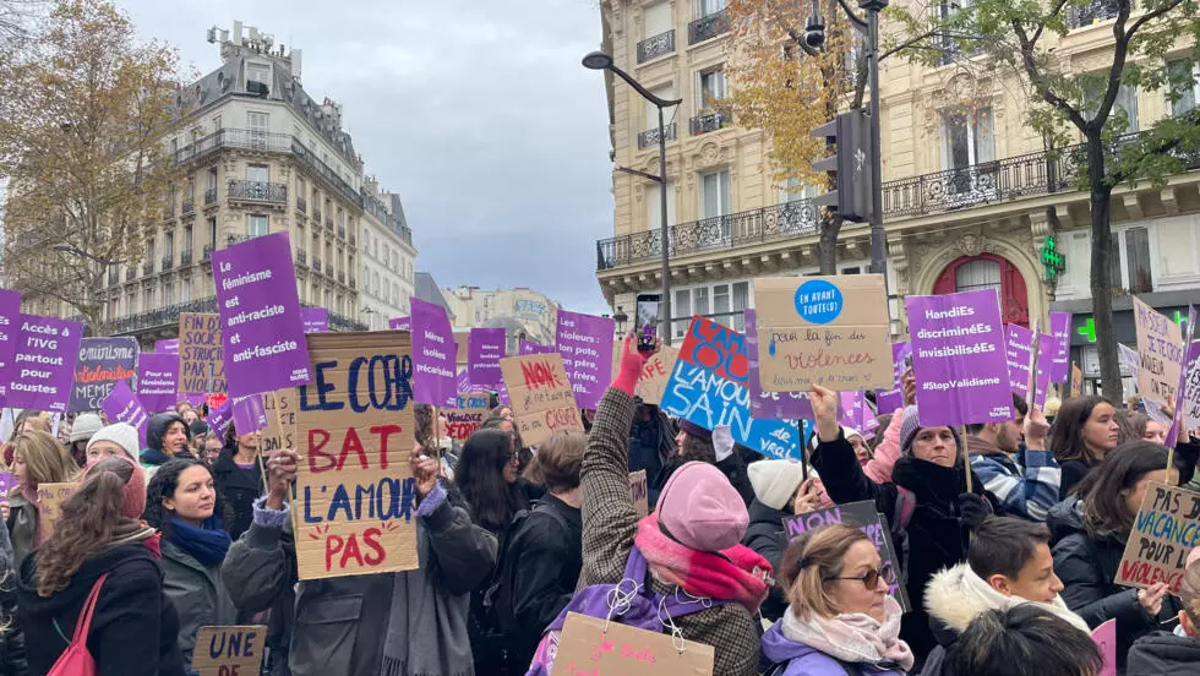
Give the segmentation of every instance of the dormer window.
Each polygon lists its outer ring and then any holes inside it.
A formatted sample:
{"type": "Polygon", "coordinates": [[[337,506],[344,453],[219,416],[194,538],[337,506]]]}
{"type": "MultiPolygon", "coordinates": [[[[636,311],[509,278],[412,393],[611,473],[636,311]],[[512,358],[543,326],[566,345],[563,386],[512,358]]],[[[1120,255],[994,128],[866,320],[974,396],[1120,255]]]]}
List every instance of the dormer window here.
{"type": "Polygon", "coordinates": [[[270,64],[246,62],[246,92],[265,96],[270,93],[271,72],[271,68],[270,64]]]}

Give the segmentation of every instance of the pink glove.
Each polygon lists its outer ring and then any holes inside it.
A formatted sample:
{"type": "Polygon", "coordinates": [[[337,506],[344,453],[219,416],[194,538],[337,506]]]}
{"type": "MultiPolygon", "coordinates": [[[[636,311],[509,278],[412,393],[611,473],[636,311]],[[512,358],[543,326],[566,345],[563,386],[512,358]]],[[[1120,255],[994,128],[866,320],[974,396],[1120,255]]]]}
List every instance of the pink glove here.
{"type": "Polygon", "coordinates": [[[610,386],[633,396],[638,382],[644,370],[646,363],[653,354],[652,352],[643,353],[636,349],[634,334],[630,333],[624,338],[618,374],[610,386]]]}

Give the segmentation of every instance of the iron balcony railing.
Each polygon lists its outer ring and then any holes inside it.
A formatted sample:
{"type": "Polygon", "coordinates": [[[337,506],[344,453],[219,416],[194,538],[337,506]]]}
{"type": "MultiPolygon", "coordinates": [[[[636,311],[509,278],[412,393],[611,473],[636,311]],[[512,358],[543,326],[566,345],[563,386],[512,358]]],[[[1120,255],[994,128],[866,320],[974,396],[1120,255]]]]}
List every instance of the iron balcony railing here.
{"type": "Polygon", "coordinates": [[[690,132],[691,136],[696,136],[719,130],[731,123],[731,117],[727,112],[721,111],[717,111],[692,117],[689,122],[690,132]]]}
{"type": "Polygon", "coordinates": [[[182,205],[182,215],[186,216],[194,213],[195,209],[195,204],[194,199],[186,199],[182,205]]]}
{"type": "MultiPolygon", "coordinates": [[[[216,297],[208,297],[175,304],[128,316],[115,319],[108,324],[111,335],[129,335],[156,329],[163,329],[178,325],[180,313],[217,313],[216,297]]],[[[329,315],[329,326],[332,331],[367,331],[367,325],[331,311],[329,315]]],[[[302,307],[309,308],[317,306],[302,302],[302,307]]]]}
{"type": "Polygon", "coordinates": [[[193,260],[193,253],[191,249],[187,248],[182,251],[180,257],[180,263],[181,267],[191,265],[193,260]]]}
{"type": "MultiPolygon", "coordinates": [[[[656,126],[655,128],[646,130],[639,133],[637,137],[639,149],[653,147],[657,147],[659,143],[659,130],[656,126]]],[[[664,131],[665,141],[670,142],[676,140],[676,123],[672,122],[664,126],[664,131]]]]}
{"type": "Polygon", "coordinates": [[[230,179],[228,183],[228,196],[230,200],[235,200],[266,203],[287,204],[287,184],[234,179],[230,179]]]}
{"type": "Polygon", "coordinates": [[[218,193],[217,188],[214,187],[206,189],[205,194],[204,201],[205,207],[213,204],[217,202],[218,197],[218,193]]]}
{"type": "Polygon", "coordinates": [[[637,62],[640,64],[663,55],[669,54],[674,52],[676,48],[675,41],[675,30],[672,29],[641,41],[637,44],[637,62]]]}
{"type": "Polygon", "coordinates": [[[173,268],[173,262],[172,257],[168,256],[161,259],[161,272],[167,272],[173,268]]]}
{"type": "Polygon", "coordinates": [[[689,25],[689,45],[693,45],[730,31],[730,24],[726,9],[716,12],[692,21],[689,25]]]}

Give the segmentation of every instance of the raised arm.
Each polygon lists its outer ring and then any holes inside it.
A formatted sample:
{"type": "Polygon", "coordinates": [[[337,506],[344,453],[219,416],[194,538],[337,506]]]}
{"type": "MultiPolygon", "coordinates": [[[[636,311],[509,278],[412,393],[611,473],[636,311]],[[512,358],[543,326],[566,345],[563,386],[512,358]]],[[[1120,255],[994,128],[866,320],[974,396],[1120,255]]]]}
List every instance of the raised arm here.
{"type": "Polygon", "coordinates": [[[890,483],[879,485],[868,479],[861,468],[852,446],[846,440],[837,419],[837,393],[814,384],[810,397],[816,420],[818,445],[812,456],[812,464],[820,475],[827,493],[834,502],[841,504],[869,500],[875,502],[876,508],[895,523],[896,488],[890,483]]]}

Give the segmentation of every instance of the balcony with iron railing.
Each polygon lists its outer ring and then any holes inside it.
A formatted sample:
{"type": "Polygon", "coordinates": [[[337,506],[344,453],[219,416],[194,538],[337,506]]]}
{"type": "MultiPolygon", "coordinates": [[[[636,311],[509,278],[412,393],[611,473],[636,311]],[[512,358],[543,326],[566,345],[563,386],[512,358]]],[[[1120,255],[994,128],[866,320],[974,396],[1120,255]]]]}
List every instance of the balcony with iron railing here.
{"type": "Polygon", "coordinates": [[[1067,25],[1069,29],[1075,29],[1103,22],[1116,17],[1120,8],[1120,0],[1092,0],[1086,4],[1080,5],[1073,5],[1067,8],[1067,25]]]}
{"type": "Polygon", "coordinates": [[[674,52],[676,48],[675,39],[675,30],[671,29],[663,33],[644,39],[637,44],[637,63],[640,64],[663,55],[669,54],[674,52]]]}
{"type": "MultiPolygon", "coordinates": [[[[659,129],[656,127],[638,133],[637,138],[639,149],[657,147],[659,143],[659,129]]],[[[676,123],[672,122],[665,125],[663,129],[666,142],[670,142],[676,140],[676,123]]]]}
{"type": "Polygon", "coordinates": [[[191,265],[193,261],[193,252],[191,248],[187,248],[181,251],[180,258],[180,263],[181,267],[183,267],[191,265]]]}
{"type": "Polygon", "coordinates": [[[202,262],[210,262],[212,253],[214,251],[215,245],[210,243],[204,245],[202,253],[202,262]]]}
{"type": "Polygon", "coordinates": [[[689,45],[694,45],[730,31],[730,22],[726,10],[723,9],[690,22],[689,27],[689,45]]]}
{"type": "Polygon", "coordinates": [[[252,181],[236,179],[230,179],[228,183],[228,198],[232,201],[239,201],[276,204],[287,204],[287,185],[282,183],[275,183],[260,181],[252,181]]]}
{"type": "Polygon", "coordinates": [[[732,118],[728,112],[724,111],[713,111],[700,114],[691,118],[689,122],[690,133],[693,137],[719,130],[731,124],[732,118]]]}
{"type": "Polygon", "coordinates": [[[218,192],[217,188],[214,187],[206,189],[204,197],[204,204],[206,207],[216,203],[218,198],[218,192]]]}
{"type": "Polygon", "coordinates": [[[195,204],[194,199],[190,198],[184,200],[182,204],[182,210],[181,212],[183,216],[187,216],[193,214],[195,210],[195,204]]]}
{"type": "Polygon", "coordinates": [[[173,256],[165,256],[161,261],[161,271],[164,272],[170,271],[173,267],[173,256]]]}
{"type": "MultiPolygon", "coordinates": [[[[157,330],[168,330],[172,327],[178,327],[180,313],[217,313],[216,297],[210,296],[115,319],[108,326],[112,335],[128,335],[157,330]]],[[[365,331],[369,328],[362,323],[340,314],[329,311],[329,328],[334,331],[365,331]]],[[[311,304],[302,302],[301,306],[307,308],[317,307],[311,304]]]]}

